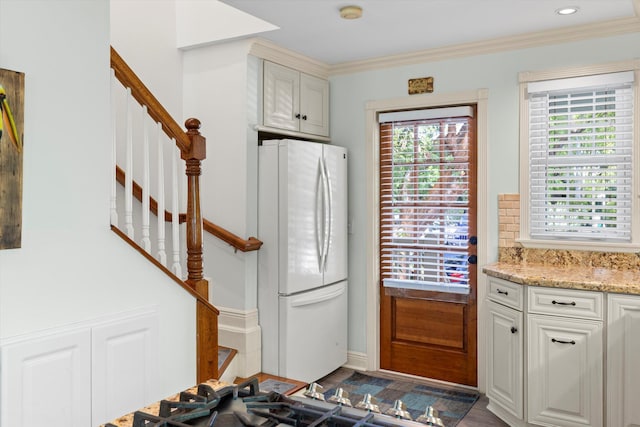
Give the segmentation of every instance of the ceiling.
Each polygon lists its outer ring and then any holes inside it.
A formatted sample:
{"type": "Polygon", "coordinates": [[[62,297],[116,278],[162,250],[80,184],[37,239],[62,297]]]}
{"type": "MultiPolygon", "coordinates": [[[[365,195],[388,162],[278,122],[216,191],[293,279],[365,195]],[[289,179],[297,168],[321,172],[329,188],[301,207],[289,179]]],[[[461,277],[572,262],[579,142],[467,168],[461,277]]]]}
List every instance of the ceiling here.
{"type": "Polygon", "coordinates": [[[606,21],[633,18],[640,12],[640,0],[352,0],[220,0],[224,3],[277,26],[279,29],[258,34],[264,39],[327,64],[332,65],[459,45],[486,40],[507,39],[511,37],[575,26],[592,25],[606,21]],[[362,18],[355,20],[340,19],[339,9],[347,5],[357,5],[363,8],[362,18]],[[560,16],[554,11],[565,6],[578,6],[578,13],[567,16],[560,16]]]}

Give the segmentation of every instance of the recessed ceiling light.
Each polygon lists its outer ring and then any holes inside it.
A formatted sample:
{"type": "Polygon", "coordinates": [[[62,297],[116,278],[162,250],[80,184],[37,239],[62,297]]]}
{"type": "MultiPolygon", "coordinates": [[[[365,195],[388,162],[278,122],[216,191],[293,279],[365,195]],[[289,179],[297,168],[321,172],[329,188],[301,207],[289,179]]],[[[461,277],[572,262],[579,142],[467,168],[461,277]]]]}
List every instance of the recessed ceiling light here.
{"type": "Polygon", "coordinates": [[[567,6],[569,7],[565,7],[555,10],[556,14],[561,15],[571,15],[577,13],[579,9],[577,6],[567,6]]]}
{"type": "Polygon", "coordinates": [[[340,16],[344,19],[357,19],[361,17],[362,15],[362,8],[359,6],[351,5],[353,6],[346,6],[341,8],[340,11],[340,16]]]}

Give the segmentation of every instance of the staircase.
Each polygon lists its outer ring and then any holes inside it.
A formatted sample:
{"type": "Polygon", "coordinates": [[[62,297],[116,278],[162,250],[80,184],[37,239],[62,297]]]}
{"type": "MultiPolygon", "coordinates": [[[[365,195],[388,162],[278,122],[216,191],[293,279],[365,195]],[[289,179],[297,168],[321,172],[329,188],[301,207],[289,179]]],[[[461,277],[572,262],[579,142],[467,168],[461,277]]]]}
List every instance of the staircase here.
{"type": "Polygon", "coordinates": [[[115,50],[111,48],[112,87],[113,173],[110,213],[112,230],[192,296],[196,300],[197,383],[213,378],[218,379],[226,368],[228,375],[233,375],[228,368],[236,350],[218,351],[218,311],[208,300],[209,293],[208,282],[203,276],[203,230],[232,245],[233,249],[245,252],[259,249],[263,242],[253,237],[244,239],[203,218],[200,209],[200,186],[201,162],[206,158],[206,139],[199,133],[200,123],[195,117],[184,122],[187,130],[183,130],[140,80],[115,50]],[[179,172],[183,161],[186,179],[179,172]],[[186,205],[186,211],[181,213],[180,207],[186,205]],[[219,362],[219,354],[226,358],[219,362]]]}

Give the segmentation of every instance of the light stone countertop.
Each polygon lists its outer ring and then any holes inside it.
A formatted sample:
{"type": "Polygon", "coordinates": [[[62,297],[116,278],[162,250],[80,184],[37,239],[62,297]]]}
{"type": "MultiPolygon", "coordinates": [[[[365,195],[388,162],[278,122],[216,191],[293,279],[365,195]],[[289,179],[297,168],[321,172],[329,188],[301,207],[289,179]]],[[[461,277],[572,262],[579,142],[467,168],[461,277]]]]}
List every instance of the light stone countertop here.
{"type": "Polygon", "coordinates": [[[482,271],[487,275],[524,285],[585,290],[640,295],[640,269],[619,269],[603,267],[598,267],[561,265],[549,265],[520,263],[498,262],[483,267],[482,271]]]}

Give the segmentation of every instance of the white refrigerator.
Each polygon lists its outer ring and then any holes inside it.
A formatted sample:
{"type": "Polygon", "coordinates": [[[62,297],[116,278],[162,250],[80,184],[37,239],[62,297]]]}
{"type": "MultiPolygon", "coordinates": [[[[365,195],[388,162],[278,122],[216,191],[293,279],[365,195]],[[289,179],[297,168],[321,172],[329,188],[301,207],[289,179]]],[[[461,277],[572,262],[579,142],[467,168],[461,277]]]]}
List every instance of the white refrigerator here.
{"type": "Polygon", "coordinates": [[[258,254],[258,307],[262,338],[262,372],[307,382],[315,381],[344,364],[347,358],[347,153],[345,148],[332,145],[305,141],[284,139],[264,141],[259,148],[258,221],[258,234],[264,243],[258,254]]]}

